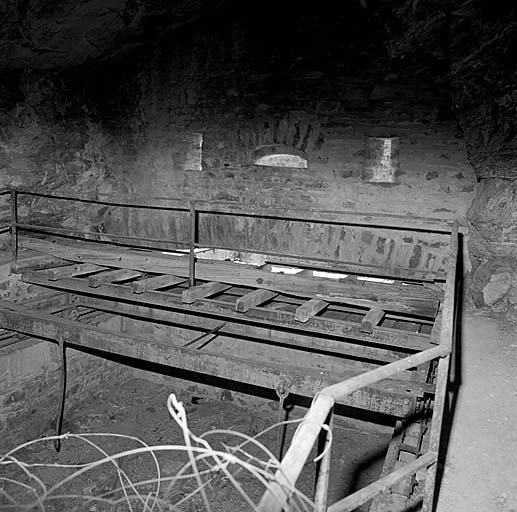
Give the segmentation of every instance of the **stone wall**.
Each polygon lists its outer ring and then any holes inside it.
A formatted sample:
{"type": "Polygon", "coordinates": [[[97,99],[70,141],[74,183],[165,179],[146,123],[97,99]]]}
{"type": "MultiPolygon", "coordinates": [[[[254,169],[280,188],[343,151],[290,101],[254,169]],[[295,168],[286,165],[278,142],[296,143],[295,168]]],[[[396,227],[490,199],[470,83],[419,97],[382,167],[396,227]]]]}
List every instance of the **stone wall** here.
{"type": "Polygon", "coordinates": [[[475,305],[479,307],[488,306],[496,309],[503,310],[509,307],[517,308],[517,182],[513,180],[507,180],[495,178],[483,180],[480,185],[479,191],[469,211],[470,252],[473,264],[473,270],[471,278],[470,293],[475,305]]]}
{"type": "MultiPolygon", "coordinates": [[[[383,43],[383,29],[377,18],[359,4],[351,4],[349,16],[337,21],[327,10],[309,14],[279,7],[273,20],[262,11],[252,14],[235,6],[149,42],[131,53],[107,63],[92,63],[51,73],[43,71],[13,77],[10,103],[4,107],[5,125],[9,127],[0,158],[7,184],[75,194],[111,193],[177,197],[184,199],[207,199],[275,207],[373,212],[451,219],[463,221],[476,189],[476,177],[466,157],[464,139],[452,114],[446,82],[429,72],[420,73],[416,66],[390,60],[383,43]],[[370,136],[398,136],[400,140],[400,168],[393,184],[370,183],[365,177],[365,139],[370,136]],[[282,142],[305,151],[310,164],[306,171],[253,166],[251,156],[256,145],[282,142]],[[197,171],[185,169],[189,132],[203,135],[203,170],[197,171]]],[[[223,243],[236,239],[251,248],[264,246],[271,250],[356,260],[376,264],[407,264],[431,241],[384,233],[375,236],[317,229],[312,226],[293,229],[273,223],[232,222],[226,217],[201,225],[201,241],[223,243]]],[[[188,238],[187,217],[111,208],[76,208],[69,204],[24,198],[21,218],[97,232],[113,232],[163,240],[188,238]]],[[[435,247],[423,253],[417,265],[433,269],[444,266],[443,248],[435,247]]]]}
{"type": "Polygon", "coordinates": [[[516,214],[515,196],[517,172],[517,68],[514,63],[517,46],[517,12],[514,3],[494,2],[474,2],[467,0],[420,2],[409,0],[398,0],[385,7],[384,16],[388,29],[388,47],[393,59],[421,63],[422,67],[450,77],[453,107],[465,136],[468,157],[474,168],[479,181],[478,193],[468,213],[470,237],[468,247],[474,266],[470,281],[470,295],[477,307],[488,306],[495,309],[502,309],[515,304],[515,277],[517,242],[514,235],[516,214]]]}
{"type": "MultiPolygon", "coordinates": [[[[28,72],[5,79],[0,88],[4,95],[0,101],[0,189],[11,187],[28,190],[74,196],[81,195],[95,195],[99,187],[105,190],[109,186],[106,180],[107,172],[102,153],[105,137],[99,125],[92,121],[81,100],[83,92],[53,73],[28,72]]],[[[19,195],[19,217],[21,221],[37,224],[54,224],[86,231],[97,230],[102,221],[103,210],[86,204],[50,201],[44,198],[19,195]]],[[[10,221],[10,204],[8,196],[0,196],[0,226],[10,221]]],[[[5,235],[0,241],[0,249],[5,248],[9,240],[5,235]]]]}
{"type": "MultiPolygon", "coordinates": [[[[114,190],[123,194],[217,200],[274,207],[375,212],[463,220],[475,192],[476,178],[467,158],[461,132],[450,114],[449,100],[443,85],[429,76],[413,76],[412,69],[391,64],[373,32],[369,39],[356,37],[372,21],[359,9],[350,20],[338,22],[325,43],[306,40],[312,32],[323,33],[329,17],[311,19],[298,12],[294,29],[288,29],[276,20],[284,35],[262,39],[259,48],[254,37],[264,29],[263,20],[240,13],[209,20],[141,49],[136,57],[97,70],[95,83],[85,77],[90,92],[91,112],[95,111],[110,141],[103,148],[114,190]],[[373,184],[364,179],[364,146],[367,136],[400,136],[400,167],[395,184],[373,184]],[[257,145],[282,142],[305,151],[310,165],[304,170],[257,167],[252,164],[252,151],[257,145]],[[203,170],[197,171],[184,169],[188,148],[185,133],[203,134],[203,170]]],[[[299,252],[300,232],[291,233],[271,221],[265,227],[249,221],[237,224],[226,217],[211,225],[205,224],[199,235],[207,242],[223,243],[240,236],[248,246],[266,245],[270,250],[299,252]]],[[[160,239],[186,240],[188,233],[187,217],[136,211],[131,214],[113,208],[103,227],[108,231],[160,239]]],[[[303,250],[327,257],[336,254],[336,236],[316,229],[309,235],[305,229],[303,250]]],[[[366,244],[361,236],[346,240],[345,246],[357,245],[366,262],[374,262],[378,238],[385,238],[389,247],[391,238],[383,234],[366,244]]],[[[410,259],[416,243],[403,252],[410,259]]],[[[405,245],[398,237],[397,246],[405,245]]]]}
{"type": "MultiPolygon", "coordinates": [[[[0,429],[2,452],[22,442],[44,435],[54,435],[60,399],[60,359],[58,345],[49,342],[34,340],[10,351],[0,350],[0,429]]],[[[69,348],[66,353],[67,361],[67,391],[63,433],[71,429],[75,410],[84,402],[90,400],[102,389],[106,382],[122,382],[131,377],[130,371],[125,367],[114,362],[69,348]]]]}
{"type": "MultiPolygon", "coordinates": [[[[57,344],[42,340],[25,338],[26,339],[0,349],[0,434],[1,438],[0,449],[1,453],[17,444],[42,435],[52,435],[55,431],[55,423],[59,408],[60,386],[60,356],[57,344]]],[[[67,348],[67,390],[64,431],[70,426],[74,415],[74,410],[101,390],[107,379],[122,382],[132,375],[131,371],[126,367],[106,359],[85,353],[71,348],[67,348]]],[[[50,293],[47,289],[22,283],[17,275],[9,274],[9,264],[0,265],[0,299],[16,302],[40,298],[50,293]]],[[[116,328],[120,323],[120,319],[99,321],[99,327],[116,328]]]]}

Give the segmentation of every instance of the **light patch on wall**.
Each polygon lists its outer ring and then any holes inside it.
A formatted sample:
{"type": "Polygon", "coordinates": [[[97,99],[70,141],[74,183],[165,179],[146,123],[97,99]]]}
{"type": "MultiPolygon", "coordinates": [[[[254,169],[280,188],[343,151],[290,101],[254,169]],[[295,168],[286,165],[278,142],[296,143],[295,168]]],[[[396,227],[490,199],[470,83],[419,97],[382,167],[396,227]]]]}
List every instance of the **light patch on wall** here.
{"type": "Polygon", "coordinates": [[[389,284],[393,284],[395,280],[386,279],[382,278],[378,278],[366,276],[357,276],[357,280],[361,281],[365,281],[378,283],[389,284]]]}
{"type": "Polygon", "coordinates": [[[299,168],[306,169],[308,165],[306,154],[301,150],[281,144],[271,144],[257,147],[254,152],[254,164],[260,166],[294,168],[299,168]]]}
{"type": "Polygon", "coordinates": [[[365,176],[369,182],[376,183],[395,183],[395,175],[399,167],[399,137],[371,137],[367,139],[365,151],[366,157],[366,171],[365,176]]]}
{"type": "Polygon", "coordinates": [[[299,273],[303,271],[303,269],[294,267],[274,266],[272,266],[270,270],[273,273],[280,273],[294,275],[299,273]]]}
{"type": "Polygon", "coordinates": [[[348,277],[348,275],[346,274],[334,272],[329,272],[313,270],[313,276],[315,277],[319,277],[332,279],[336,279],[336,280],[340,279],[344,279],[348,277]]]}
{"type": "Polygon", "coordinates": [[[182,145],[185,152],[182,166],[184,170],[202,171],[202,157],[203,135],[202,133],[185,133],[183,136],[182,145]]]}

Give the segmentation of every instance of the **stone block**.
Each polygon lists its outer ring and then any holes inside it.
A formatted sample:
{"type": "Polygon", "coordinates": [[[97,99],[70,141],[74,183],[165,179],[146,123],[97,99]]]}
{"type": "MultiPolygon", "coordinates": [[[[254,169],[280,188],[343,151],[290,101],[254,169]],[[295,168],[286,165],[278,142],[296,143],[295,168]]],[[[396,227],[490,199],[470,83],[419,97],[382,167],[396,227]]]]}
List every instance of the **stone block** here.
{"type": "Polygon", "coordinates": [[[483,288],[483,295],[486,305],[493,306],[502,300],[510,290],[512,283],[512,275],[508,272],[503,272],[501,273],[493,274],[490,279],[489,283],[483,288]]]}

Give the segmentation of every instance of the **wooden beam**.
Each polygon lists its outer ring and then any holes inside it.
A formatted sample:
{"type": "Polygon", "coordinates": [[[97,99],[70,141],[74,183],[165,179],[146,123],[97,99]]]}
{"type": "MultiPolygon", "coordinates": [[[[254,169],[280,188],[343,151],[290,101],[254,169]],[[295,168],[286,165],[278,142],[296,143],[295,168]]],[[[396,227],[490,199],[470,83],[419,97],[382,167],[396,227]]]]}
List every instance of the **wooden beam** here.
{"type": "MultiPolygon", "coordinates": [[[[439,302],[436,298],[436,292],[420,287],[407,287],[407,291],[393,290],[387,285],[376,284],[372,287],[368,285],[322,278],[306,278],[262,271],[252,266],[213,260],[198,260],[196,267],[196,275],[199,279],[255,288],[261,288],[302,297],[316,297],[328,302],[349,303],[371,308],[375,307],[388,311],[407,313],[427,317],[435,317],[439,302]]],[[[108,248],[100,248],[94,243],[84,243],[73,245],[28,238],[20,241],[22,247],[39,251],[73,261],[87,262],[107,266],[115,266],[146,272],[161,272],[187,278],[189,274],[189,262],[187,257],[181,256],[162,255],[150,253],[143,256],[141,252],[131,251],[118,251],[108,248]]]]}
{"type": "Polygon", "coordinates": [[[318,299],[312,299],[299,306],[296,310],[295,315],[295,319],[300,322],[304,323],[324,309],[328,306],[328,303],[322,300],[318,299]]]}
{"type": "Polygon", "coordinates": [[[254,307],[259,306],[279,295],[277,293],[269,290],[261,289],[257,289],[241,297],[236,300],[235,310],[244,313],[254,307]]]}
{"type": "Polygon", "coordinates": [[[124,281],[142,276],[141,272],[129,269],[120,269],[116,270],[108,271],[98,274],[94,275],[89,278],[89,286],[95,288],[107,283],[124,281]]]}
{"type": "MultiPolygon", "coordinates": [[[[94,328],[82,323],[34,311],[0,299],[0,324],[7,329],[32,336],[55,340],[62,336],[66,337],[68,344],[147,361],[218,378],[234,380],[252,385],[273,389],[287,382],[291,383],[290,392],[302,396],[311,397],[321,389],[333,383],[337,383],[347,376],[319,370],[267,363],[260,363],[242,358],[229,357],[157,342],[152,342],[142,338],[118,334],[105,329],[94,328]]],[[[383,390],[364,388],[337,401],[341,404],[404,417],[414,412],[415,400],[409,392],[405,396],[387,393],[383,390]]]]}
{"type": "Polygon", "coordinates": [[[361,323],[361,332],[372,333],[374,328],[380,323],[386,313],[382,309],[374,308],[369,310],[363,319],[361,323]]]}
{"type": "MultiPolygon", "coordinates": [[[[429,348],[431,339],[427,335],[381,327],[376,327],[371,335],[360,331],[360,324],[356,323],[319,317],[312,317],[304,325],[295,320],[295,314],[289,312],[263,308],[253,308],[244,315],[235,311],[233,304],[211,299],[200,299],[191,304],[182,303],[180,294],[169,292],[149,291],[136,296],[128,285],[119,285],[107,284],[98,288],[98,294],[120,300],[132,301],[137,300],[143,304],[159,306],[181,311],[194,312],[201,314],[209,314],[223,319],[232,318],[239,322],[244,323],[264,324],[279,329],[287,329],[298,332],[307,333],[313,332],[321,335],[332,336],[352,341],[366,342],[375,346],[406,351],[417,351],[429,348]]],[[[87,281],[77,278],[69,278],[54,282],[49,281],[44,274],[37,272],[23,274],[24,282],[87,294],[92,293],[87,281]]]]}
{"type": "Polygon", "coordinates": [[[32,271],[37,270],[53,268],[54,267],[67,266],[71,263],[69,261],[53,257],[46,255],[42,255],[25,258],[19,254],[19,258],[16,263],[12,265],[12,272],[17,273],[21,273],[25,271],[32,270],[32,271]]]}
{"type": "Polygon", "coordinates": [[[441,342],[441,331],[442,327],[443,309],[443,304],[442,304],[437,315],[431,331],[430,338],[431,343],[437,345],[441,342]]]}
{"type": "MultiPolygon", "coordinates": [[[[283,345],[305,350],[322,352],[326,354],[338,356],[350,356],[355,359],[374,361],[381,363],[391,362],[399,359],[407,355],[402,352],[352,343],[345,340],[314,336],[280,330],[276,330],[269,325],[240,324],[229,318],[220,334],[225,335],[252,339],[267,343],[283,345]]],[[[183,312],[173,311],[131,303],[90,296],[79,297],[78,303],[87,307],[112,313],[137,317],[154,322],[165,322],[169,324],[184,324],[193,329],[208,330],[213,327],[214,319],[209,317],[197,315],[195,311],[183,312]]]]}
{"type": "Polygon", "coordinates": [[[160,275],[157,276],[139,280],[132,283],[132,288],[134,293],[139,294],[145,292],[145,291],[156,290],[163,288],[179,285],[188,281],[188,279],[184,278],[180,278],[176,276],[170,275],[160,275]]]}
{"type": "Polygon", "coordinates": [[[381,227],[403,229],[410,231],[432,231],[450,234],[452,221],[428,217],[416,217],[404,215],[377,213],[336,211],[332,210],[306,210],[287,208],[264,208],[257,206],[225,202],[203,201],[197,201],[198,212],[211,212],[219,214],[227,213],[234,214],[239,213],[244,216],[264,216],[281,220],[300,220],[308,222],[320,222],[324,224],[333,223],[341,223],[349,225],[363,225],[369,227],[381,227]]]}
{"type": "Polygon", "coordinates": [[[210,297],[215,295],[232,287],[228,284],[217,282],[209,282],[204,284],[197,286],[192,287],[182,292],[182,302],[187,304],[191,304],[196,300],[210,297]]]}
{"type": "Polygon", "coordinates": [[[73,277],[87,274],[99,271],[110,270],[106,267],[102,267],[97,265],[91,264],[75,264],[73,265],[69,265],[54,269],[49,269],[45,272],[49,277],[50,280],[58,280],[67,277],[73,277]]]}

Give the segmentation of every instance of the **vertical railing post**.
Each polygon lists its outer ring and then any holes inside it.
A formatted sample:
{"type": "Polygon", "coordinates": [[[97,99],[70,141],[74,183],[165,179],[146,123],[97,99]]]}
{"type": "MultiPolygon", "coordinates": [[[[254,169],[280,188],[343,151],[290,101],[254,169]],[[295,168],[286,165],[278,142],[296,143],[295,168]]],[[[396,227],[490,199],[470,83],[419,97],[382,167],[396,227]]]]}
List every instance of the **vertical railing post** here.
{"type": "Polygon", "coordinates": [[[189,220],[190,226],[189,249],[189,283],[191,287],[195,285],[195,246],[196,242],[197,220],[197,216],[195,206],[195,201],[190,201],[190,211],[189,220]]]}
{"type": "MultiPolygon", "coordinates": [[[[446,404],[448,397],[448,382],[451,356],[447,355],[439,360],[436,375],[436,385],[428,451],[436,453],[438,458],[437,463],[430,466],[427,471],[422,512],[431,512],[435,509],[436,501],[436,486],[437,472],[440,461],[440,444],[442,433],[443,417],[446,412],[446,404]]],[[[452,349],[454,341],[456,300],[457,261],[462,254],[458,254],[459,240],[458,222],[454,221],[452,228],[450,238],[449,256],[447,276],[444,295],[442,319],[440,329],[440,346],[447,346],[452,349]]]]}
{"type": "Polygon", "coordinates": [[[315,493],[314,498],[315,508],[315,512],[327,512],[328,491],[330,475],[331,457],[332,432],[333,422],[333,407],[330,411],[325,423],[328,427],[328,432],[325,428],[321,430],[318,449],[319,453],[324,453],[323,457],[318,462],[316,472],[315,493]]]}
{"type": "Polygon", "coordinates": [[[18,250],[18,227],[17,225],[18,221],[17,198],[17,190],[10,190],[11,212],[11,248],[12,262],[12,266],[15,266],[17,262],[18,250]]]}

